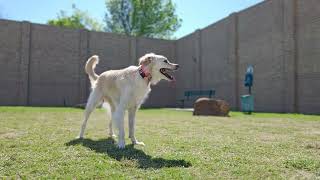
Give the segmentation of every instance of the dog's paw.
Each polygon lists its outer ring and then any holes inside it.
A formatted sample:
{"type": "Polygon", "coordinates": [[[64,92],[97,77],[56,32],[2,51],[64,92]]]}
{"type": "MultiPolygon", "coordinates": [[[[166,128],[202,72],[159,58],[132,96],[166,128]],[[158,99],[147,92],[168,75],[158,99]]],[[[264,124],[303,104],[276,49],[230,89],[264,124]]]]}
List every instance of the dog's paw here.
{"type": "Polygon", "coordinates": [[[74,137],[77,139],[83,139],[83,136],[79,136],[81,135],[74,137]]]}
{"type": "Polygon", "coordinates": [[[118,137],[114,134],[110,134],[110,137],[114,139],[118,137]]]}
{"type": "Polygon", "coordinates": [[[119,143],[118,141],[118,148],[120,149],[124,149],[125,147],[125,142],[124,141],[120,141],[119,143]]]}
{"type": "Polygon", "coordinates": [[[144,142],[140,142],[136,140],[137,141],[132,141],[132,144],[137,145],[145,146],[144,142]]]}

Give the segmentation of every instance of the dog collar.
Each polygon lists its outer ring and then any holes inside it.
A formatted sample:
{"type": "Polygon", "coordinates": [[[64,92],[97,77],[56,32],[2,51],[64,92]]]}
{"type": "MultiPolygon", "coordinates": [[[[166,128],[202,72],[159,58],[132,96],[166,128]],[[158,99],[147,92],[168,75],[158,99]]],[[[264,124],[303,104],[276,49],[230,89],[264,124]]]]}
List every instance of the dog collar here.
{"type": "Polygon", "coordinates": [[[150,73],[147,71],[143,65],[141,65],[138,70],[141,77],[144,79],[149,83],[150,82],[152,77],[150,73]]]}

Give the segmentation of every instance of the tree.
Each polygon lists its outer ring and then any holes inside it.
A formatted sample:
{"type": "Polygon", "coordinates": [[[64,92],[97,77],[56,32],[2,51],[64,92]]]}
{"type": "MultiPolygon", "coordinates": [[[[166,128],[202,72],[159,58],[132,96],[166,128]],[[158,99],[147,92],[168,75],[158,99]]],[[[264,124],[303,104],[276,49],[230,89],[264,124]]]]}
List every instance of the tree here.
{"type": "Polygon", "coordinates": [[[105,16],[106,25],[106,31],[136,36],[141,36],[159,38],[170,38],[173,34],[181,25],[182,20],[179,18],[175,12],[175,6],[172,2],[172,0],[106,0],[106,6],[108,11],[105,16]]]}
{"type": "Polygon", "coordinates": [[[58,13],[57,18],[57,19],[48,20],[47,23],[47,24],[61,27],[66,27],[80,29],[85,29],[99,31],[103,31],[103,25],[93,18],[86,12],[79,9],[74,5],[72,5],[73,12],[71,16],[68,16],[66,12],[62,10],[58,13]]]}

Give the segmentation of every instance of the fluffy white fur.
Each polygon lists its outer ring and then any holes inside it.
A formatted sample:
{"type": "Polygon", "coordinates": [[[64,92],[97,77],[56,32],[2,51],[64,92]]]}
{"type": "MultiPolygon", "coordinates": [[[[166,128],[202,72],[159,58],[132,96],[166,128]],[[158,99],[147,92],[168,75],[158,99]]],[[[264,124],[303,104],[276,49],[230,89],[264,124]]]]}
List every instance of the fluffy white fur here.
{"type": "Polygon", "coordinates": [[[92,90],[88,100],[84,114],[84,119],[79,136],[79,138],[83,138],[84,133],[88,119],[91,113],[96,107],[98,105],[104,102],[104,107],[107,107],[111,113],[111,120],[109,125],[110,131],[110,136],[115,136],[112,127],[112,122],[119,129],[118,142],[118,148],[123,149],[125,145],[124,116],[126,110],[128,110],[129,132],[129,137],[133,144],[137,144],[144,145],[144,143],[137,140],[135,136],[135,116],[136,112],[151,91],[150,84],[157,84],[161,79],[172,80],[172,78],[168,78],[159,70],[165,67],[166,71],[178,69],[178,65],[169,62],[166,57],[159,55],[149,53],[139,59],[139,66],[132,66],[119,70],[112,70],[106,71],[100,75],[97,75],[94,71],[94,69],[99,60],[98,56],[93,56],[86,62],[85,70],[89,77],[92,86],[92,90]],[[145,71],[150,73],[151,79],[141,77],[139,73],[139,67],[144,66],[145,71]]]}

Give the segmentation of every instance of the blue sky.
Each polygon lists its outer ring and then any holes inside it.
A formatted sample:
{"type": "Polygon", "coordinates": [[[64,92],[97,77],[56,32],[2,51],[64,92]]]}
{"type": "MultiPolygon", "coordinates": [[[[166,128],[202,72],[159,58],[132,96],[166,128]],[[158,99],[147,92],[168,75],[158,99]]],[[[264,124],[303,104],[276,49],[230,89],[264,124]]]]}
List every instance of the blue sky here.
{"type": "MultiPolygon", "coordinates": [[[[73,2],[79,9],[87,11],[94,17],[102,21],[104,17],[105,9],[105,0],[33,0],[0,0],[0,15],[2,18],[20,21],[25,20],[37,23],[45,23],[49,19],[55,18],[57,14],[60,10],[65,10],[70,12],[73,2]]],[[[188,34],[200,28],[203,28],[227,16],[233,12],[239,11],[262,1],[263,0],[173,0],[177,6],[177,12],[179,16],[183,21],[181,28],[175,33],[175,37],[179,38],[188,34]]]]}

